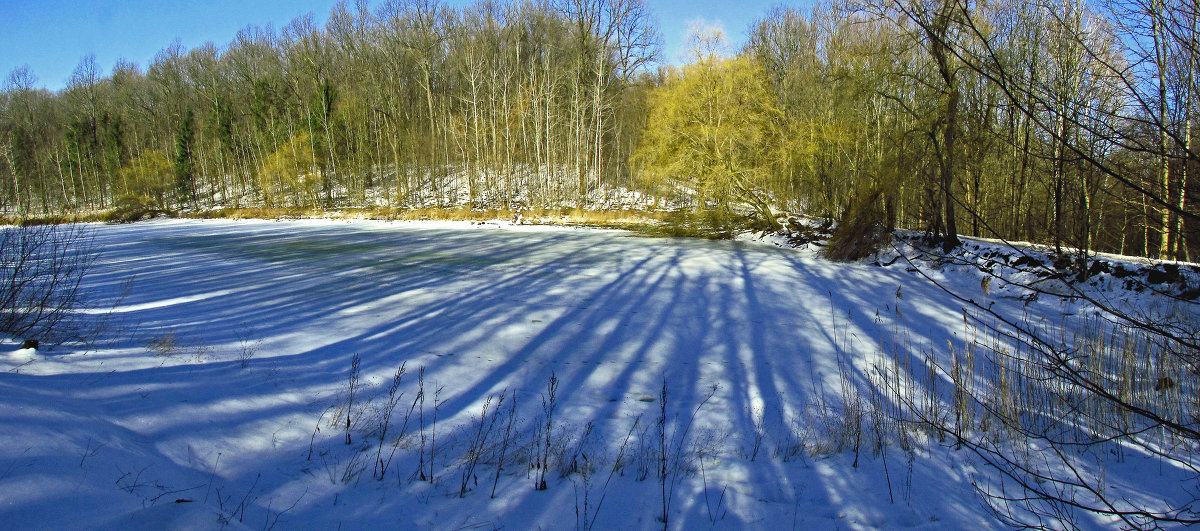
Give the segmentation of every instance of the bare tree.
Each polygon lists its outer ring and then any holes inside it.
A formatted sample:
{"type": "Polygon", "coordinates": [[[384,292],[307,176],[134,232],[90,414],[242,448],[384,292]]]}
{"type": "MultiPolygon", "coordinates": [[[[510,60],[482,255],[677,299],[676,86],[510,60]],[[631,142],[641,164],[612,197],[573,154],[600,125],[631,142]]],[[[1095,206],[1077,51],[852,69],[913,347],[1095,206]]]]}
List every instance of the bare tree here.
{"type": "Polygon", "coordinates": [[[69,224],[65,225],[31,225],[0,227],[0,332],[28,339],[37,339],[51,344],[73,338],[73,331],[69,320],[82,299],[81,282],[95,259],[91,232],[83,225],[69,224]]]}
{"type": "MultiPolygon", "coordinates": [[[[1190,484],[1191,499],[1174,504],[1136,500],[1132,492],[1106,484],[1098,453],[1129,452],[1150,456],[1193,478],[1199,472],[1192,451],[1200,437],[1194,406],[1198,392],[1193,369],[1200,361],[1200,340],[1194,320],[1196,301],[1180,301],[1175,314],[1137,314],[1088,296],[1069,281],[1063,284],[1071,297],[1083,297],[1103,313],[1094,331],[1078,331],[1066,337],[1003,314],[979,299],[946,289],[977,314],[964,317],[970,325],[1014,344],[1016,349],[995,349],[989,356],[991,389],[982,389],[964,381],[958,360],[936,370],[952,379],[955,415],[921,414],[918,404],[907,404],[929,425],[957,441],[1000,474],[997,481],[978,485],[997,515],[1010,524],[1037,527],[1070,524],[1080,511],[1117,519],[1124,525],[1137,528],[1200,523],[1200,496],[1190,484]],[[1002,385],[1016,385],[1025,407],[1011,408],[994,399],[1002,385]],[[1004,425],[1009,436],[996,436],[984,428],[966,428],[963,419],[973,417],[983,426],[1004,425]]],[[[1048,50],[1052,72],[1033,76],[1004,52],[1006,34],[995,31],[994,13],[979,10],[968,0],[945,0],[930,17],[908,4],[894,3],[906,22],[921,27],[935,57],[943,53],[1001,90],[1008,105],[1027,119],[1038,136],[1051,140],[1055,201],[1063,200],[1068,162],[1081,174],[1101,175],[1125,186],[1124,192],[1161,211],[1193,221],[1196,216],[1173,201],[1166,159],[1193,159],[1182,132],[1163,110],[1165,74],[1153,64],[1166,59],[1158,40],[1165,40],[1172,7],[1155,1],[1114,7],[1129,15],[1122,27],[1150,29],[1124,40],[1102,38],[1112,27],[1083,24],[1088,17],[1079,4],[1048,2],[1036,4],[1046,35],[1054,35],[1058,42],[1048,50]],[[1157,53],[1138,48],[1138,37],[1143,37],[1157,53]],[[1114,89],[1126,105],[1112,105],[1114,89]],[[1153,165],[1130,164],[1128,160],[1153,161],[1153,165]],[[1108,156],[1119,149],[1126,158],[1108,156]],[[1107,86],[1089,88],[1091,81],[1107,86]]],[[[1169,218],[1160,219],[1158,226],[1167,239],[1169,218]]],[[[1054,219],[1062,220],[1065,205],[1057,204],[1054,219]]],[[[1160,254],[1166,257],[1168,239],[1160,240],[1160,254]]],[[[981,216],[960,201],[968,215],[981,216]]],[[[1081,215],[1090,215],[1085,202],[1081,215]]]]}

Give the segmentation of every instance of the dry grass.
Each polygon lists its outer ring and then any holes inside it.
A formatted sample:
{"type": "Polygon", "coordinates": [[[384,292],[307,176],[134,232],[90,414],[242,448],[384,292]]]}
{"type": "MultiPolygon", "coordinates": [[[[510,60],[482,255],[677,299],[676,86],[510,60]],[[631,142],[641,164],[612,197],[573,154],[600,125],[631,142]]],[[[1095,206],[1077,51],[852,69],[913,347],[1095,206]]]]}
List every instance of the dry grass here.
{"type": "MultiPolygon", "coordinates": [[[[727,239],[743,228],[751,228],[741,219],[726,220],[718,225],[708,216],[689,212],[649,211],[627,209],[615,210],[592,210],[576,207],[519,209],[472,209],[463,207],[402,209],[385,207],[336,209],[332,210],[304,207],[241,207],[177,213],[180,217],[192,219],[343,219],[424,221],[504,221],[530,224],[631,230],[652,237],[693,237],[713,239],[727,239]]],[[[112,220],[113,210],[100,212],[28,217],[0,217],[0,224],[20,225],[61,224],[79,222],[103,222],[112,220]]]]}
{"type": "Polygon", "coordinates": [[[58,225],[63,224],[104,221],[109,213],[106,212],[87,212],[83,213],[57,214],[49,214],[37,216],[0,216],[0,225],[19,226],[58,225]]]}
{"type": "Polygon", "coordinates": [[[255,207],[251,208],[225,208],[183,215],[190,218],[203,219],[301,219],[309,218],[338,219],[468,221],[506,221],[548,225],[581,226],[637,230],[666,223],[669,217],[668,213],[627,210],[588,210],[580,208],[540,208],[520,210],[497,209],[441,208],[400,209],[381,207],[328,210],[296,207],[282,208],[255,207]]]}

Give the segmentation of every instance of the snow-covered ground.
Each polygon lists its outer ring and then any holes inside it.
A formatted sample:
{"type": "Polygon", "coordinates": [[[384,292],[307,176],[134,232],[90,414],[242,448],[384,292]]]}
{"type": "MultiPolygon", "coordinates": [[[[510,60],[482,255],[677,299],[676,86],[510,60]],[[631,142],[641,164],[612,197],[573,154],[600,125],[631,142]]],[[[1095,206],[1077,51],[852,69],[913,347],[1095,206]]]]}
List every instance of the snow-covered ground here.
{"type": "MultiPolygon", "coordinates": [[[[884,359],[899,335],[923,351],[966,341],[962,303],[909,268],[831,263],[812,252],[756,243],[643,238],[619,231],[440,222],[162,220],[130,225],[95,225],[99,258],[86,283],[97,313],[115,305],[106,334],[93,347],[66,345],[34,352],[9,341],[0,352],[0,520],[6,528],[365,528],[660,528],[664,501],[670,528],[993,528],[999,525],[973,492],[972,482],[994,472],[974,466],[968,454],[931,441],[913,453],[842,446],[819,405],[837,401],[841,375],[862,382],[884,359]],[[549,453],[545,490],[536,490],[538,453],[549,453]],[[403,362],[406,372],[387,408],[392,376],[403,362]],[[357,355],[361,377],[351,398],[352,361],[357,355]],[[548,408],[553,407],[548,451],[542,450],[548,408]],[[379,430],[389,409],[393,411],[382,445],[379,430]],[[552,375],[558,383],[553,402],[547,402],[552,375]],[[350,445],[343,424],[351,411],[350,445]]],[[[971,298],[993,297],[997,311],[1055,319],[1088,310],[1086,301],[1008,296],[971,268],[933,268],[925,272],[971,298]]],[[[1126,468],[1110,484],[1144,484],[1149,499],[1188,496],[1172,471],[1126,468]]]]}

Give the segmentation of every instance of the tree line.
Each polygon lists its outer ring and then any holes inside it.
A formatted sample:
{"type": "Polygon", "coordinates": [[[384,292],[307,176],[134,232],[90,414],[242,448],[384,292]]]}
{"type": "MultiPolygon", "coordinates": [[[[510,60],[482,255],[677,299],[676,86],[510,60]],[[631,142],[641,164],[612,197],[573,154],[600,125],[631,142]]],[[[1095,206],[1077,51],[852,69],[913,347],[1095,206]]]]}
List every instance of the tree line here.
{"type": "Polygon", "coordinates": [[[1040,242],[1063,248],[1189,259],[1195,238],[1196,159],[1191,137],[1196,98],[1197,0],[1081,0],[845,0],[804,12],[783,6],[764,14],[735,48],[713,29],[697,28],[689,40],[690,58],[681,66],[662,65],[656,22],[642,0],[509,0],[453,7],[430,0],[398,0],[376,5],[338,3],[322,27],[308,14],[278,30],[248,26],[229,44],[165,48],[146,69],[121,61],[105,76],[90,56],[81,60],[65,90],[42,90],[27,67],[10,72],[0,95],[0,208],[22,214],[105,209],[130,196],[162,208],[272,207],[608,207],[635,192],[663,207],[686,207],[720,215],[751,215],[763,227],[778,227],[778,210],[835,218],[853,210],[870,212],[881,226],[922,230],[952,248],[961,234],[1040,242]]]}

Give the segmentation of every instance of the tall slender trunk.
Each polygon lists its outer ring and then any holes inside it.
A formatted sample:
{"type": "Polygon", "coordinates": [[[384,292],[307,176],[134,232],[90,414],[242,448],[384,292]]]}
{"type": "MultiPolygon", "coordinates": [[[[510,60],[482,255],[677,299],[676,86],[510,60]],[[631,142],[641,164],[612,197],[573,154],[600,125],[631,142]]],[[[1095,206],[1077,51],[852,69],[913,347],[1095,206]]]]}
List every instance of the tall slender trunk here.
{"type": "Polygon", "coordinates": [[[1168,54],[1163,25],[1163,0],[1151,0],[1151,18],[1157,71],[1159,100],[1158,105],[1158,116],[1160,160],[1159,177],[1164,206],[1160,210],[1161,224],[1158,254],[1161,259],[1171,258],[1169,242],[1171,235],[1171,211],[1168,206],[1171,198],[1170,183],[1167,87],[1166,75],[1168,54]]]}
{"type": "MultiPolygon", "coordinates": [[[[1185,215],[1176,215],[1175,237],[1172,247],[1172,255],[1177,259],[1182,256],[1184,260],[1191,261],[1190,254],[1187,244],[1185,226],[1185,215]]],[[[1181,167],[1177,206],[1180,213],[1185,212],[1188,176],[1188,166],[1192,159],[1190,155],[1185,158],[1181,167]]],[[[1189,81],[1187,104],[1185,111],[1188,115],[1185,121],[1184,146],[1185,153],[1190,154],[1192,149],[1192,126],[1191,105],[1193,96],[1190,82],[1189,81]]]]}
{"type": "Polygon", "coordinates": [[[1196,75],[1197,21],[1200,16],[1196,9],[1200,8],[1200,2],[1193,1],[1188,36],[1188,45],[1191,52],[1188,56],[1186,69],[1185,86],[1186,93],[1184,109],[1184,155],[1181,167],[1177,206],[1179,213],[1176,217],[1175,238],[1172,247],[1172,253],[1177,259],[1181,256],[1187,261],[1191,261],[1190,254],[1186,238],[1185,216],[1181,214],[1185,211],[1189,166],[1192,160],[1192,131],[1193,109],[1195,94],[1196,75]]]}
{"type": "Polygon", "coordinates": [[[1061,254],[1062,235],[1063,231],[1062,208],[1065,183],[1064,169],[1065,163],[1064,156],[1066,148],[1066,113],[1064,109],[1059,116],[1058,140],[1055,144],[1054,153],[1053,194],[1053,241],[1056,254],[1061,254]]]}
{"type": "Polygon", "coordinates": [[[956,158],[956,150],[958,131],[958,108],[960,97],[959,90],[951,83],[946,109],[944,136],[944,151],[941,172],[944,208],[944,219],[946,231],[946,236],[943,242],[943,249],[947,252],[955,248],[960,244],[957,230],[953,189],[956,158]]]}
{"type": "Polygon", "coordinates": [[[945,236],[942,243],[943,249],[948,252],[959,245],[953,190],[957,161],[959,126],[959,107],[961,95],[957,80],[957,71],[952,62],[952,53],[949,47],[951,16],[957,5],[953,0],[941,0],[932,19],[924,30],[929,40],[929,52],[936,64],[937,70],[943,84],[942,88],[945,104],[942,127],[942,147],[940,159],[940,169],[939,184],[942,194],[941,212],[943,219],[945,236]]]}
{"type": "MultiPolygon", "coordinates": [[[[18,205],[23,207],[27,207],[27,202],[23,202],[20,197],[20,193],[21,189],[16,170],[16,165],[11,154],[11,150],[6,146],[3,152],[8,166],[11,170],[11,178],[13,190],[13,198],[18,205]]],[[[7,210],[7,204],[0,203],[0,207],[4,207],[4,210],[7,210]]]]}

